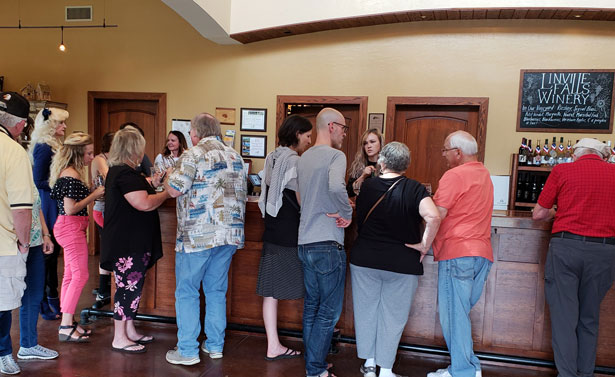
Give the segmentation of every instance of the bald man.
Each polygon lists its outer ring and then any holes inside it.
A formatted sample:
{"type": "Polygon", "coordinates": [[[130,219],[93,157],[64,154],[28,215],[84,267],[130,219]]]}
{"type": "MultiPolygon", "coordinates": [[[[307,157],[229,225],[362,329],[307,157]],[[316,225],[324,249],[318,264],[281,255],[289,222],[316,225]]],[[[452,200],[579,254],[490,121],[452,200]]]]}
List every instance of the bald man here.
{"type": "Polygon", "coordinates": [[[301,156],[298,163],[298,186],[301,202],[301,211],[298,242],[298,253],[303,266],[305,291],[303,318],[303,335],[307,376],[333,376],[328,370],[326,359],[334,328],[342,311],[346,266],[346,257],[343,244],[344,238],[344,230],[351,222],[352,211],[345,187],[346,155],[339,150],[348,129],[343,115],[335,109],[327,108],[321,110],[316,119],[317,137],[314,145],[301,156]]]}
{"type": "Polygon", "coordinates": [[[446,160],[450,169],[441,178],[434,199],[442,220],[439,230],[433,243],[434,260],[438,262],[438,301],[440,322],[451,359],[451,365],[428,374],[427,377],[482,377],[480,362],[473,351],[470,311],[480,297],[493,262],[493,254],[490,241],[491,221],[493,206],[493,187],[488,170],[477,159],[478,146],[474,137],[465,131],[455,131],[445,139],[442,155],[446,160]]]}

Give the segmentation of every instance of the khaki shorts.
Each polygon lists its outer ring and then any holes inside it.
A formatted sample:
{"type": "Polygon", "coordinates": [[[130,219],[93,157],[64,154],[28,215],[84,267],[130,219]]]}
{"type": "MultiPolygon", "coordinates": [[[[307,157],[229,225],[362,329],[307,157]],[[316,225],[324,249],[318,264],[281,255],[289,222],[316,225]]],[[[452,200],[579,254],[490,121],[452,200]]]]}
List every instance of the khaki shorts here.
{"type": "Polygon", "coordinates": [[[28,253],[19,253],[16,255],[0,256],[0,311],[5,311],[12,310],[21,306],[21,299],[26,287],[25,279],[26,275],[26,264],[28,253]]]}

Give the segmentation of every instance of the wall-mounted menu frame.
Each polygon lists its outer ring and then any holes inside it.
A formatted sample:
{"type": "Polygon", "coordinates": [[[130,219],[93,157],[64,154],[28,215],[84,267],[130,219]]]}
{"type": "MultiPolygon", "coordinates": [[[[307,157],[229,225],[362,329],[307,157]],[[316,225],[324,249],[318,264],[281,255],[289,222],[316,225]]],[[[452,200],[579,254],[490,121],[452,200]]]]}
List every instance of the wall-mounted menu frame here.
{"type": "Polygon", "coordinates": [[[240,115],[240,131],[262,132],[266,132],[267,113],[267,109],[263,108],[241,108],[240,115]]]}
{"type": "Polygon", "coordinates": [[[267,153],[267,136],[255,135],[241,135],[241,157],[261,158],[265,158],[267,153]]]}
{"type": "Polygon", "coordinates": [[[580,69],[574,70],[535,70],[521,70],[520,77],[517,124],[515,130],[525,132],[612,133],[613,125],[614,98],[613,94],[615,90],[614,84],[615,70],[580,69]]]}

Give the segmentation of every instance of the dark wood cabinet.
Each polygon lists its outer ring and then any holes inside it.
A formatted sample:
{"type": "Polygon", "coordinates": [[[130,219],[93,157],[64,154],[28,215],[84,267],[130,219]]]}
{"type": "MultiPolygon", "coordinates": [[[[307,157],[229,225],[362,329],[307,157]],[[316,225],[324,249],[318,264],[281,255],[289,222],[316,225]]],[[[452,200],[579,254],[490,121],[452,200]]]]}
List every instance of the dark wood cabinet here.
{"type": "Polygon", "coordinates": [[[530,211],[534,206],[543,186],[553,167],[547,166],[519,166],[518,159],[518,154],[512,154],[510,182],[509,200],[508,209],[513,210],[530,211]]]}

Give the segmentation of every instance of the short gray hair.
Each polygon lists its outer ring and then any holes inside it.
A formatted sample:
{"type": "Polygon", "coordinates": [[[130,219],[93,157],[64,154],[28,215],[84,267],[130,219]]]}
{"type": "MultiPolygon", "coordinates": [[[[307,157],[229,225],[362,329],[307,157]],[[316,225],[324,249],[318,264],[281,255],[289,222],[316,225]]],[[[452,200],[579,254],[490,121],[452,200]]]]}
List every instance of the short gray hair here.
{"type": "Polygon", "coordinates": [[[4,111],[0,111],[0,125],[4,126],[8,128],[12,128],[16,126],[22,121],[26,119],[22,118],[21,118],[4,111]]]}
{"type": "Polygon", "coordinates": [[[216,136],[222,138],[220,123],[215,117],[208,113],[201,113],[194,117],[191,123],[191,128],[194,129],[199,139],[212,136],[216,136]]]}
{"type": "Polygon", "coordinates": [[[409,148],[404,144],[396,141],[386,144],[381,151],[378,160],[378,164],[385,167],[393,172],[400,173],[406,170],[410,164],[410,160],[411,160],[409,148]]]}
{"type": "Polygon", "coordinates": [[[478,146],[476,141],[474,137],[468,133],[464,131],[456,131],[449,135],[449,148],[455,148],[461,151],[465,155],[476,155],[478,152],[478,146]]]}

